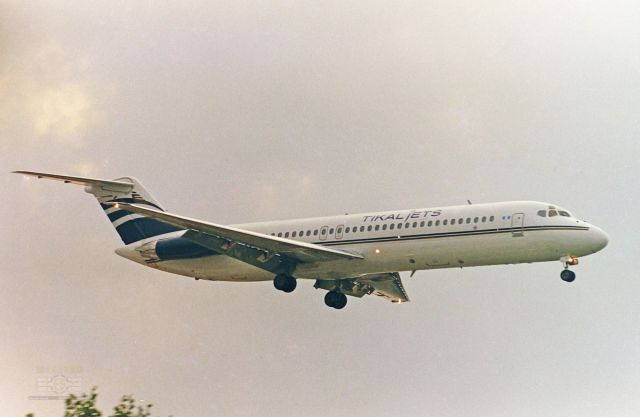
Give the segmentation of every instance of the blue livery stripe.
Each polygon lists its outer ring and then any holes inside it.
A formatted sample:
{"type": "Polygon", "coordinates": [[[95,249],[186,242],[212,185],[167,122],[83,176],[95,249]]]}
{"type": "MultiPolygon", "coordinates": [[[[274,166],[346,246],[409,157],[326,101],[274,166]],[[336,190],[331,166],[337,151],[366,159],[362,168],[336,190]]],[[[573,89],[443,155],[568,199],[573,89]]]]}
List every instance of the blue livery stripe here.
{"type": "Polygon", "coordinates": [[[217,254],[216,252],[186,239],[178,237],[179,238],[162,239],[157,242],[155,248],[157,256],[161,260],[185,259],[205,257],[217,254]]]}
{"type": "Polygon", "coordinates": [[[116,227],[118,233],[125,244],[129,244],[143,239],[168,233],[176,231],[183,230],[174,226],[149,218],[144,217],[130,220],[116,227]]]}
{"type": "Polygon", "coordinates": [[[128,211],[123,210],[119,210],[108,214],[107,215],[111,222],[113,222],[127,215],[128,215],[133,213],[128,211]]]}

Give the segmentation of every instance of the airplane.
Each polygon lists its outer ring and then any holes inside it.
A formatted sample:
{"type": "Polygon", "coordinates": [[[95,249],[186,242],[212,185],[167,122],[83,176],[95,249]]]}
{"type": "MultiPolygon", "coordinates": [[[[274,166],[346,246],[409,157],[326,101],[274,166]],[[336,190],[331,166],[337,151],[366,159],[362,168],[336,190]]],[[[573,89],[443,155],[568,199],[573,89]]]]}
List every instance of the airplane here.
{"type": "Polygon", "coordinates": [[[360,297],[372,294],[399,303],[410,301],[399,276],[401,272],[437,269],[553,261],[560,261],[564,267],[560,275],[563,281],[573,282],[576,274],[568,268],[577,264],[580,257],[598,252],[608,244],[608,236],[603,230],[575,217],[568,211],[554,204],[531,201],[516,201],[414,209],[231,225],[227,226],[167,213],[135,177],[125,177],[109,180],[27,171],[12,171],[19,174],[84,186],[84,191],[94,196],[124,243],[115,253],[134,262],[159,270],[203,280],[245,282],[272,281],[275,288],[286,293],[292,292],[300,279],[315,280],[314,288],[326,290],[324,301],[327,306],[340,310],[347,305],[347,296],[360,297]]]}

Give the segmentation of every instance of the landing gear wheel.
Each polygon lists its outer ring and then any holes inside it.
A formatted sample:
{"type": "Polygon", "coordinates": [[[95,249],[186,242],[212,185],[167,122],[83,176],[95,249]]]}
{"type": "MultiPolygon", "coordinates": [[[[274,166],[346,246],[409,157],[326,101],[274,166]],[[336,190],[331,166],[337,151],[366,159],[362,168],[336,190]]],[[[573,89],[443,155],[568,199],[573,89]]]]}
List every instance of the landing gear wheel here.
{"type": "Polygon", "coordinates": [[[566,269],[567,270],[563,270],[560,275],[561,279],[566,282],[572,282],[575,280],[576,276],[574,272],[570,270],[566,269]]]}
{"type": "Polygon", "coordinates": [[[337,300],[338,294],[338,293],[331,291],[327,293],[324,298],[325,304],[330,307],[334,307],[335,304],[337,300]]]}
{"type": "Polygon", "coordinates": [[[278,274],[274,279],[274,287],[279,290],[288,293],[294,291],[297,285],[297,282],[295,278],[288,275],[282,274],[278,274]]]}
{"type": "Polygon", "coordinates": [[[345,307],[347,303],[347,298],[345,294],[340,293],[333,291],[329,291],[325,296],[324,300],[326,305],[333,308],[337,309],[341,309],[345,307]]]}
{"type": "Polygon", "coordinates": [[[345,294],[339,293],[338,296],[339,296],[337,301],[335,305],[334,306],[335,309],[341,309],[345,307],[347,303],[347,297],[345,294]]]}

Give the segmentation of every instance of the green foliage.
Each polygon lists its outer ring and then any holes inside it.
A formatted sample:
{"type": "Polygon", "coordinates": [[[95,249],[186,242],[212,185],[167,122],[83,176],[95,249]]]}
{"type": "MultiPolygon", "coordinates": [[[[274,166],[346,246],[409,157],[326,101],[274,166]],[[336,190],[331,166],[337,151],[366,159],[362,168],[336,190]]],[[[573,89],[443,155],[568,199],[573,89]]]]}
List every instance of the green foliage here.
{"type": "MultiPolygon", "coordinates": [[[[71,394],[65,401],[65,412],[64,417],[101,417],[102,413],[96,408],[97,392],[97,387],[93,387],[89,393],[85,393],[78,396],[71,394]]],[[[151,417],[151,410],[152,404],[143,405],[136,405],[136,401],[132,395],[124,395],[119,404],[114,407],[114,412],[108,417],[151,417]]],[[[29,413],[25,417],[34,417],[33,413],[29,413]]]]}
{"type": "Polygon", "coordinates": [[[120,403],[114,409],[114,414],[109,417],[150,417],[151,413],[150,410],[153,404],[148,404],[145,406],[136,406],[134,397],[126,394],[122,398],[120,403]]]}
{"type": "Polygon", "coordinates": [[[96,409],[97,387],[93,387],[89,394],[85,393],[78,396],[71,394],[69,396],[65,401],[65,412],[64,417],[100,417],[103,413],[96,409]]]}

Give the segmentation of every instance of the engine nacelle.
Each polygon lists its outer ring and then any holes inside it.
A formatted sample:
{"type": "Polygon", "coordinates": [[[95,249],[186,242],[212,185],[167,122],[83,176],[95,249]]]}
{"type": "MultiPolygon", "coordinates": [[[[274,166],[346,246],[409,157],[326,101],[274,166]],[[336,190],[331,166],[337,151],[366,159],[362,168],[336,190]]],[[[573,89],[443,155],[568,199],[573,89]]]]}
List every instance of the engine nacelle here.
{"type": "Polygon", "coordinates": [[[188,259],[197,258],[217,254],[213,250],[209,249],[182,237],[176,237],[174,238],[160,239],[156,241],[149,242],[142,245],[136,249],[142,257],[149,259],[167,260],[188,259]]]}

